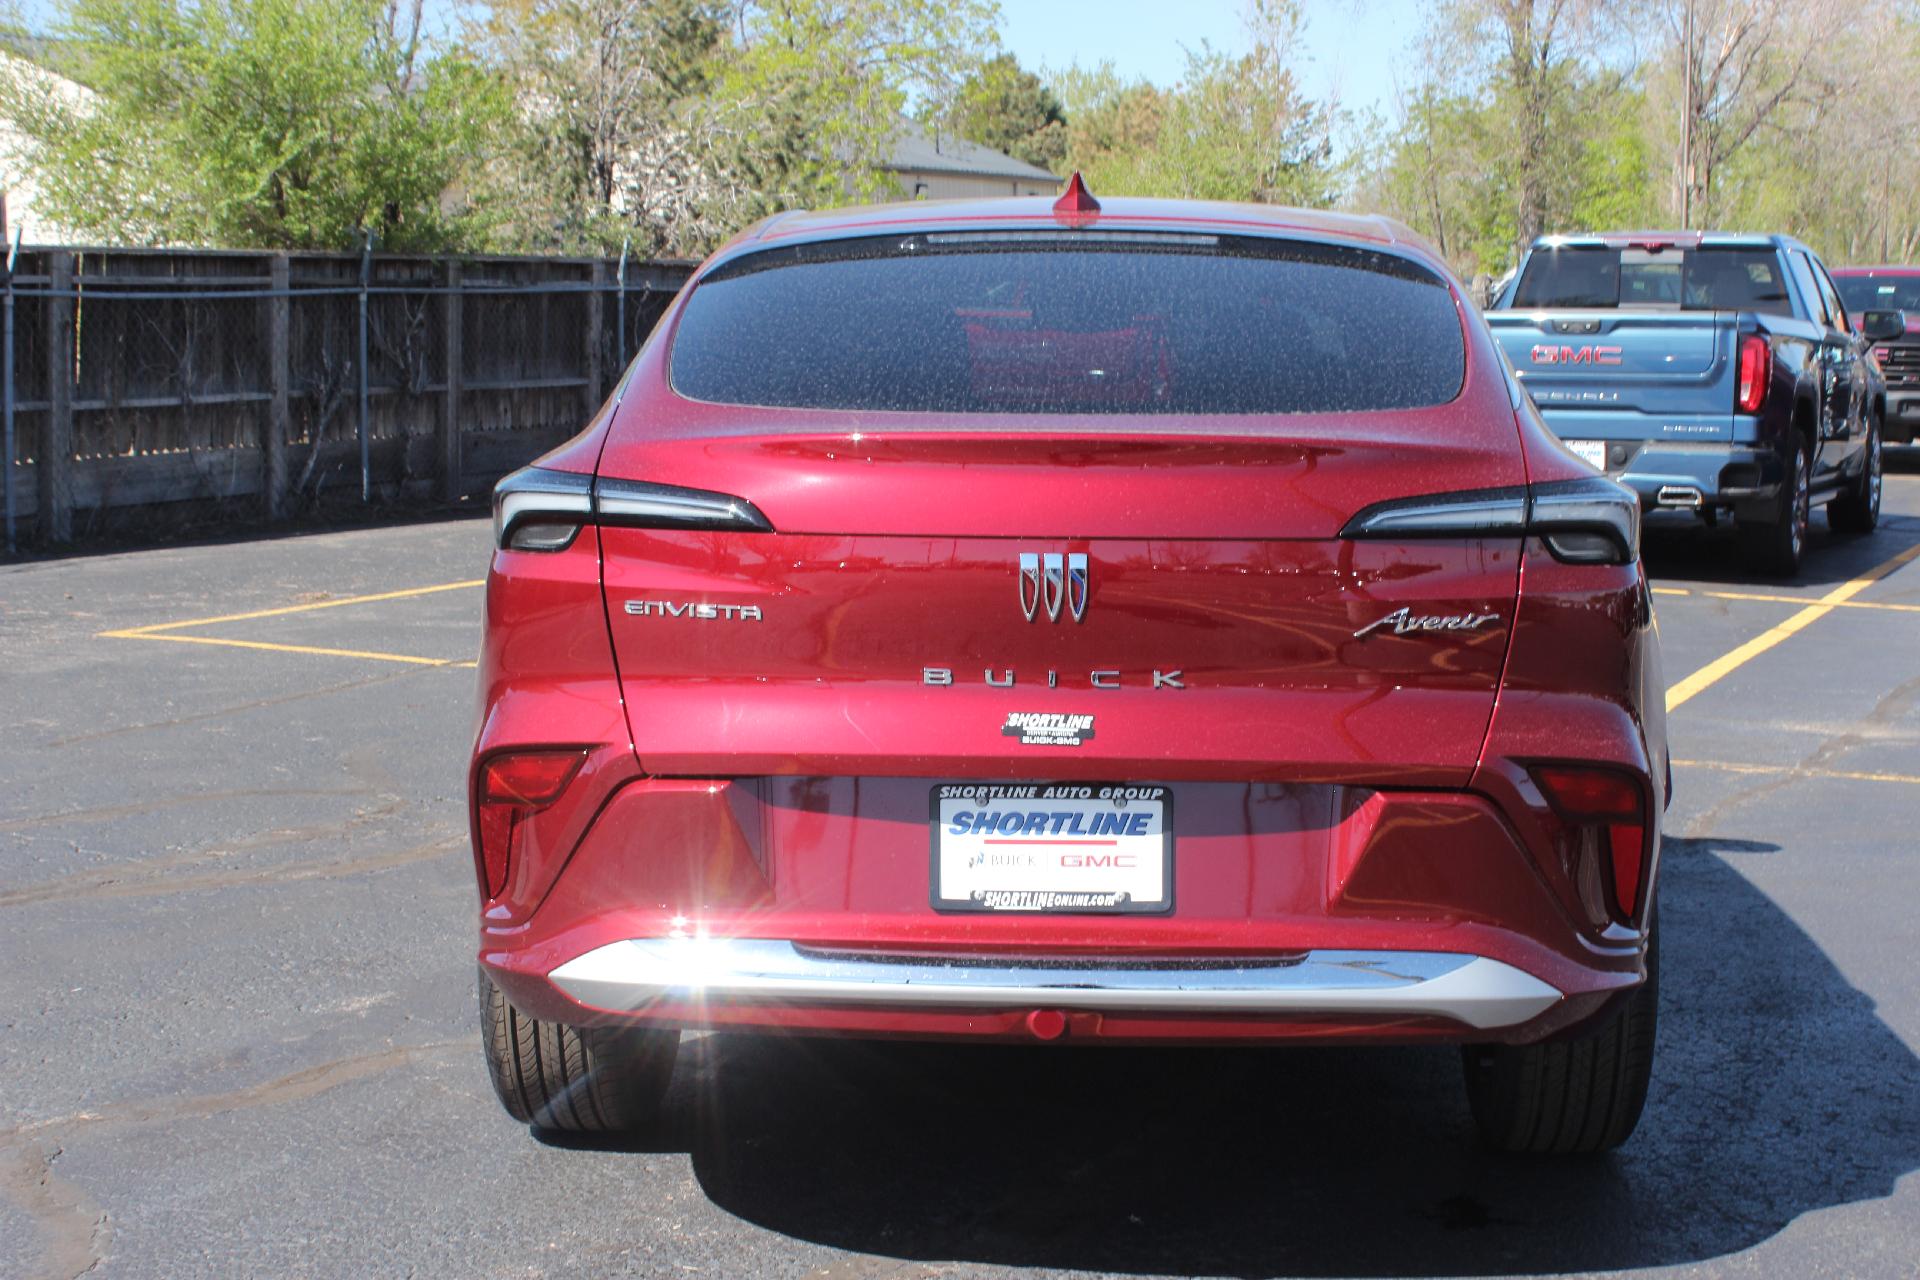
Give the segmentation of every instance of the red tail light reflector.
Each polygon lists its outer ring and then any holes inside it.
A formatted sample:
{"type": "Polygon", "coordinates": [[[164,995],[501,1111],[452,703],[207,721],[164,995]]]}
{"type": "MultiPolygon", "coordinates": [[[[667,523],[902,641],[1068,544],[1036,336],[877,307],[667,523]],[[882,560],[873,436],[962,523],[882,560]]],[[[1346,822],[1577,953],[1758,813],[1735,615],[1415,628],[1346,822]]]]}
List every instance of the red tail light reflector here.
{"type": "Polygon", "coordinates": [[[1612,883],[1613,915],[1622,922],[1630,922],[1638,910],[1647,852],[1647,825],[1644,790],[1634,778],[1624,773],[1581,766],[1543,765],[1531,770],[1538,786],[1568,827],[1573,848],[1596,860],[1603,852],[1612,883]]]}
{"type": "Polygon", "coordinates": [[[525,819],[559,799],[586,759],[585,749],[543,750],[522,752],[505,752],[492,756],[482,765],[476,791],[476,834],[488,898],[496,898],[503,891],[525,819]]]}
{"type": "Polygon", "coordinates": [[[1771,363],[1771,354],[1767,339],[1757,334],[1748,334],[1741,337],[1738,353],[1738,379],[1736,401],[1737,410],[1744,413],[1757,413],[1765,403],[1771,363]]]}

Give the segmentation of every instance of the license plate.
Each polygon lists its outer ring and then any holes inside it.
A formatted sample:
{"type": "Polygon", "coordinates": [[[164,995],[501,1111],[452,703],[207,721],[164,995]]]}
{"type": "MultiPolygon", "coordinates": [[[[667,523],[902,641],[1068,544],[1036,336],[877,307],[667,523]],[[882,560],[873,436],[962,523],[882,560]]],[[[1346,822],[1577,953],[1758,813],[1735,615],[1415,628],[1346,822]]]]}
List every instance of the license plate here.
{"type": "Polygon", "coordinates": [[[1167,913],[1173,908],[1172,795],[1165,786],[1120,784],[1001,784],[955,783],[936,786],[931,791],[931,906],[939,911],[1057,913],[1167,913]]]}
{"type": "Polygon", "coordinates": [[[1597,470],[1606,471],[1606,445],[1604,441],[1568,440],[1564,442],[1571,451],[1597,470]]]}

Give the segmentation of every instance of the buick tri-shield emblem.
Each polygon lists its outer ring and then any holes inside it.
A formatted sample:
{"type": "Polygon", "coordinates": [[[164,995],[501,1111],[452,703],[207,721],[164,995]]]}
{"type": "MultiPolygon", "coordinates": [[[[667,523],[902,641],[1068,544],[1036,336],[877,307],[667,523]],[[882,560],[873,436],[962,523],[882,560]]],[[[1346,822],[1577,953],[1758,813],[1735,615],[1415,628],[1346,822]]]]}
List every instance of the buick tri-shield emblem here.
{"type": "Polygon", "coordinates": [[[1080,553],[1022,553],[1019,557],[1019,575],[1018,584],[1021,607],[1028,621],[1036,620],[1043,603],[1048,619],[1058,621],[1064,605],[1074,621],[1081,621],[1086,611],[1089,593],[1088,555],[1080,553]]]}

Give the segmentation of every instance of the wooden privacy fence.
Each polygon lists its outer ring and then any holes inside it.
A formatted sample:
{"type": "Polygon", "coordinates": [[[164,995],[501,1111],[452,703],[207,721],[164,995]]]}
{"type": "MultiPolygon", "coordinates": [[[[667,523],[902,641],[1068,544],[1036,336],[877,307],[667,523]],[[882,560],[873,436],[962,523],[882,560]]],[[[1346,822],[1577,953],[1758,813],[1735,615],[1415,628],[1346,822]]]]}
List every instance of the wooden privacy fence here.
{"type": "Polygon", "coordinates": [[[184,502],[225,504],[240,519],[278,519],[335,494],[359,501],[450,500],[478,490],[577,431],[600,404],[691,269],[691,263],[584,259],[34,248],[23,250],[0,284],[0,415],[6,423],[4,500],[7,541],[69,542],[105,526],[114,512],[184,502]]]}

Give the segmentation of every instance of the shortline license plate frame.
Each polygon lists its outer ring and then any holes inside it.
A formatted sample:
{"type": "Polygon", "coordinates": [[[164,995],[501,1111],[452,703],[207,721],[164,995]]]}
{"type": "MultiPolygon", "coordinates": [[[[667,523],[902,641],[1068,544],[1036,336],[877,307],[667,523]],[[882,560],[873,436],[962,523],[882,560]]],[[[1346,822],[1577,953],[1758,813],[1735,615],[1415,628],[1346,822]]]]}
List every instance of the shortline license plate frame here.
{"type": "Polygon", "coordinates": [[[944,914],[1024,915],[1028,916],[1099,915],[1167,916],[1175,911],[1175,812],[1172,786],[1157,783],[991,782],[953,780],[933,783],[929,788],[929,863],[928,900],[932,910],[944,914]],[[942,799],[964,799],[951,794],[950,789],[1000,791],[995,800],[1036,803],[1054,800],[1085,804],[1089,800],[1112,804],[1112,793],[1120,792],[1127,803],[1157,802],[1160,806],[1160,827],[1157,852],[1162,896],[1157,900],[1131,900],[1109,905],[1007,906],[942,896],[942,799]],[[1084,797],[1072,794],[1083,790],[1092,794],[1084,797]]]}

